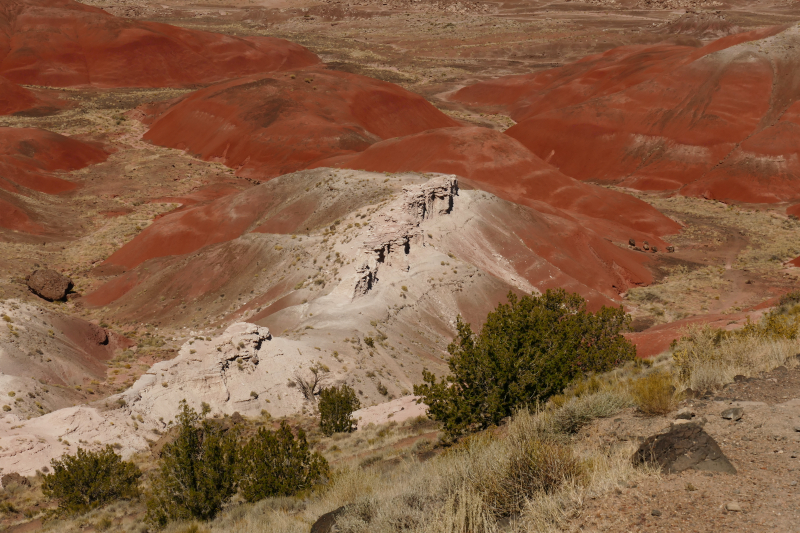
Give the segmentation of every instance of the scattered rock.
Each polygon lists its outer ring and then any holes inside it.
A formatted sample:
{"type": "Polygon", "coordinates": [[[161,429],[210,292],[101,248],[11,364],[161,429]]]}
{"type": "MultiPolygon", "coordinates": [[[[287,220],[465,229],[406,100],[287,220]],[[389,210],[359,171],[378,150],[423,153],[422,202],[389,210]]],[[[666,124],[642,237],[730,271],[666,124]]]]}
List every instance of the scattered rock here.
{"type": "Polygon", "coordinates": [[[743,408],[737,408],[730,408],[725,410],[721,413],[721,417],[724,419],[736,421],[740,420],[742,417],[744,412],[743,408]]]}
{"type": "Polygon", "coordinates": [[[636,465],[648,462],[658,464],[665,473],[675,473],[690,469],[702,470],[712,472],[721,472],[735,474],[736,470],[724,454],[714,439],[705,432],[699,424],[693,423],[686,423],[673,426],[665,433],[651,436],[642,443],[632,459],[636,465]]]}
{"type": "Polygon", "coordinates": [[[8,473],[10,474],[3,475],[0,479],[0,483],[2,483],[3,488],[7,488],[11,484],[16,484],[20,486],[30,487],[30,481],[25,477],[17,473],[8,473]]]}
{"type": "Polygon", "coordinates": [[[103,328],[93,323],[89,323],[87,335],[87,339],[91,342],[98,345],[107,345],[109,341],[108,332],[103,328]]]}
{"type": "Polygon", "coordinates": [[[684,407],[679,410],[675,415],[675,419],[682,420],[690,420],[695,417],[695,413],[688,407],[684,407]]]}
{"type": "Polygon", "coordinates": [[[674,246],[667,246],[667,248],[666,248],[668,253],[673,253],[675,249],[674,250],[674,246]]]}
{"type": "Polygon", "coordinates": [[[631,238],[628,243],[629,243],[630,246],[634,247],[636,246],[636,242],[635,239],[631,238]]]}
{"type": "Polygon", "coordinates": [[[651,515],[657,517],[661,516],[661,511],[657,509],[653,509],[651,512],[651,515]]]}
{"type": "Polygon", "coordinates": [[[311,526],[310,533],[333,533],[335,529],[336,519],[345,512],[345,507],[343,506],[324,514],[311,526]]]}
{"type": "Polygon", "coordinates": [[[734,512],[740,512],[742,511],[742,507],[739,503],[734,501],[735,502],[729,502],[725,504],[725,507],[727,511],[734,512]]]}
{"type": "Polygon", "coordinates": [[[65,299],[67,292],[72,288],[73,284],[71,279],[51,269],[40,269],[34,271],[29,277],[26,284],[33,293],[49,301],[55,301],[65,299]]]}
{"type": "Polygon", "coordinates": [[[649,243],[646,241],[644,241],[642,245],[643,250],[649,250],[650,248],[649,243]]]}
{"type": "Polygon", "coordinates": [[[658,248],[655,246],[652,247],[652,252],[655,253],[657,253],[658,252],[658,248]]]}

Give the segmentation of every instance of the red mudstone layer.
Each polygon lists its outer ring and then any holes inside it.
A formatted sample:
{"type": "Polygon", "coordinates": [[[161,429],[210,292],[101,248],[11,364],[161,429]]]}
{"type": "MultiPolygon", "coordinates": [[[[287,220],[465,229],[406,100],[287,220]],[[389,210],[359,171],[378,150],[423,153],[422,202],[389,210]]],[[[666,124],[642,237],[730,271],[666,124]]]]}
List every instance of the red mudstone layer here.
{"type": "Polygon", "coordinates": [[[0,73],[15,83],[64,87],[69,86],[124,87],[176,87],[210,83],[233,77],[305,67],[319,63],[319,58],[302,46],[280,39],[268,37],[238,37],[181,28],[164,24],[115,17],[100,9],[69,0],[4,0],[0,5],[0,43],[0,73]]]}
{"type": "Polygon", "coordinates": [[[383,139],[414,134],[425,130],[459,125],[421,97],[396,85],[349,73],[315,69],[270,76],[251,76],[218,84],[192,93],[164,112],[155,122],[143,138],[159,145],[187,150],[206,160],[220,161],[245,176],[263,180],[306,168],[313,163],[332,156],[358,152],[383,139]]]}
{"type": "Polygon", "coordinates": [[[800,66],[800,58],[793,52],[800,44],[800,28],[780,26],[725,37],[699,49],[659,45],[652,47],[625,47],[585,59],[568,66],[525,77],[502,78],[464,89],[453,97],[466,103],[503,106],[519,123],[505,132],[565,174],[578,179],[612,183],[641,190],[679,190],[681,194],[729,201],[771,203],[800,199],[800,166],[797,148],[800,144],[800,89],[794,77],[800,66]]]}

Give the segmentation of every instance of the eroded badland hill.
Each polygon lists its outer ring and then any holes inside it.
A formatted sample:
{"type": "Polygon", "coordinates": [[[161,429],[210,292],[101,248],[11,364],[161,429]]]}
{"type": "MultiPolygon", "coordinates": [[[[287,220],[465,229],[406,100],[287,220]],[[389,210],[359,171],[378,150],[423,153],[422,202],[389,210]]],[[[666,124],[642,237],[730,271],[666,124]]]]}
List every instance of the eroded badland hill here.
{"type": "Polygon", "coordinates": [[[226,429],[248,436],[283,421],[308,431],[310,448],[324,455],[334,474],[299,495],[243,504],[241,492],[211,521],[184,517],[168,526],[175,531],[381,531],[460,532],[529,531],[794,531],[800,517],[797,483],[800,448],[800,282],[800,4],[791,1],[609,0],[542,2],[535,0],[214,0],[4,0],[0,6],[0,475],[0,527],[10,531],[155,531],[146,502],[164,446],[174,440],[181,399],[226,429]],[[623,335],[637,347],[637,359],[595,376],[586,373],[475,437],[454,436],[413,394],[427,371],[445,377],[459,316],[476,331],[510,292],[522,296],[563,288],[584,298],[589,311],[622,306],[631,319],[623,335]],[[53,459],[106,446],[143,468],[143,493],[81,514],[61,514],[40,489],[53,459]],[[325,435],[319,431],[319,388],[335,385],[351,386],[360,403],[357,432],[325,435]],[[532,442],[572,468],[523,478],[517,452],[532,442]]]}

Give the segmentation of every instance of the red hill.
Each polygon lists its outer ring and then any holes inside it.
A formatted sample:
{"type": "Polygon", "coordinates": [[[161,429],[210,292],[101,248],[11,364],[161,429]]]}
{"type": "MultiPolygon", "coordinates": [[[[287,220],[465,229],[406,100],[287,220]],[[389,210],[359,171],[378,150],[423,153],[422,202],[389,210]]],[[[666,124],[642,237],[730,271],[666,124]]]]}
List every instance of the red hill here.
{"type": "Polygon", "coordinates": [[[497,80],[459,91],[454,98],[466,102],[504,106],[519,123],[505,132],[569,176],[584,180],[614,183],[643,190],[680,190],[682,194],[745,202],[778,202],[800,198],[800,169],[796,160],[800,133],[796,102],[800,99],[800,89],[794,78],[800,64],[794,51],[800,43],[798,28],[775,27],[726,37],[699,49],[683,47],[629,47],[608,52],[562,68],[532,76],[497,80]]]}
{"type": "Polygon", "coordinates": [[[0,227],[17,231],[36,233],[44,232],[44,227],[33,219],[41,218],[34,214],[21,197],[29,196],[36,192],[50,194],[59,194],[75,189],[77,185],[59,176],[58,172],[75,170],[107,159],[107,153],[101,149],[61,135],[43,130],[28,128],[0,128],[0,227]]]}
{"type": "Polygon", "coordinates": [[[303,47],[284,40],[267,37],[242,38],[186,29],[159,23],[139,21],[115,17],[102,10],[70,0],[4,0],[0,7],[0,73],[15,83],[55,86],[136,87],[174,87],[211,83],[224,79],[262,72],[279,71],[317,64],[319,59],[303,47]]]}
{"type": "Polygon", "coordinates": [[[336,155],[358,152],[383,139],[413,134],[429,129],[459,125],[422,98],[395,85],[362,76],[340,72],[315,69],[270,76],[253,76],[221,83],[192,93],[163,113],[143,138],[161,146],[185,149],[207,160],[218,160],[237,170],[240,175],[261,179],[267,179],[308,167],[312,163],[336,155]]]}
{"type": "Polygon", "coordinates": [[[467,178],[476,186],[513,202],[531,205],[541,202],[577,215],[598,220],[586,221],[603,232],[612,232],[617,238],[625,241],[632,236],[638,239],[677,233],[679,225],[647,204],[631,196],[579,182],[565,175],[533,154],[518,142],[496,131],[477,127],[463,127],[432,130],[401,138],[387,140],[373,145],[361,153],[334,158],[320,162],[315,166],[332,166],[383,172],[399,172],[406,171],[451,173],[467,178]]]}

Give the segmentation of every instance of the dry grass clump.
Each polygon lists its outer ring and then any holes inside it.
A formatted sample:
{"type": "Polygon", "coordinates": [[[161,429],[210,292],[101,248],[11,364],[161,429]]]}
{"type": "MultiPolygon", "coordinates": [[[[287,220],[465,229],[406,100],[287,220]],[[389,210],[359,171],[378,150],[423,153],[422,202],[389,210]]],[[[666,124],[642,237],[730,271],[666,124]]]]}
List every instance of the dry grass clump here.
{"type": "Polygon", "coordinates": [[[498,529],[497,525],[479,494],[472,488],[465,484],[461,489],[450,496],[440,510],[435,514],[435,518],[429,523],[425,533],[496,533],[498,529]]]}
{"type": "Polygon", "coordinates": [[[630,388],[631,394],[639,411],[648,416],[664,415],[674,410],[678,400],[676,393],[675,380],[671,373],[661,370],[656,370],[640,378],[631,381],[630,388]]]}
{"type": "Polygon", "coordinates": [[[470,461],[472,468],[471,483],[481,496],[485,505],[496,518],[519,514],[524,508],[526,501],[540,493],[553,493],[565,484],[579,482],[584,475],[584,465],[575,455],[570,447],[562,444],[542,440],[524,430],[514,429],[499,447],[493,450],[480,450],[476,457],[470,461]]]}
{"type": "Polygon", "coordinates": [[[632,405],[632,399],[623,384],[619,384],[616,388],[611,388],[588,395],[577,396],[569,399],[559,408],[545,415],[543,422],[548,425],[547,432],[551,434],[573,434],[595,419],[609,417],[632,405]]]}
{"type": "Polygon", "coordinates": [[[794,366],[798,363],[794,356],[800,351],[800,305],[787,298],[787,301],[756,323],[749,323],[739,330],[727,331],[706,326],[691,326],[685,332],[682,338],[673,345],[673,362],[677,370],[680,384],[695,391],[704,392],[716,389],[732,381],[735,375],[752,376],[783,365],[794,366]]]}

